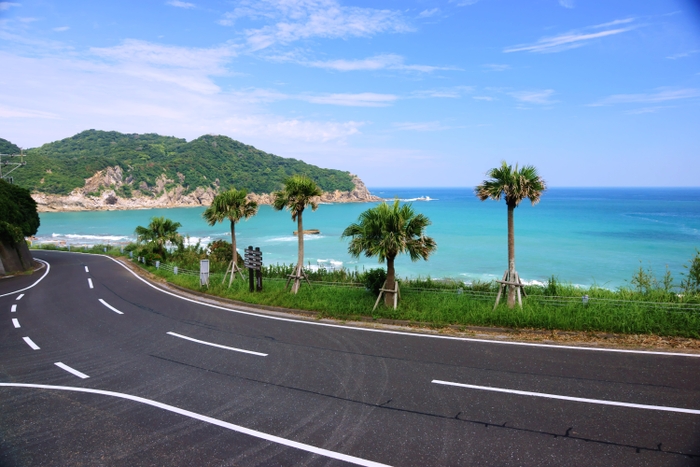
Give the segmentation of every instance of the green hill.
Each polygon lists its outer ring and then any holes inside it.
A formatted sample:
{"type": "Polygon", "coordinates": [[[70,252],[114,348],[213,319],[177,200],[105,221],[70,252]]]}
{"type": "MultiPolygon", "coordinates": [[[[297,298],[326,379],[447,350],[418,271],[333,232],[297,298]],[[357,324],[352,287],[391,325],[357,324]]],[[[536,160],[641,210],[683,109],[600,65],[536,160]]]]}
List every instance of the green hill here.
{"type": "Polygon", "coordinates": [[[108,167],[119,166],[123,170],[125,186],[120,189],[120,195],[129,197],[132,190],[146,185],[149,189],[154,186],[157,178],[164,174],[171,181],[165,188],[169,189],[178,184],[183,185],[186,194],[199,187],[225,188],[232,187],[258,193],[269,193],[281,188],[283,180],[294,174],[305,174],[314,180],[325,191],[351,191],[354,187],[350,173],[331,169],[323,169],[297,160],[276,156],[224,136],[206,135],[189,142],[183,139],[153,134],[126,134],[93,130],[88,130],[68,138],[25,151],[27,165],[13,174],[15,183],[32,191],[63,195],[70,193],[75,188],[83,187],[87,178],[108,167]]]}
{"type": "Polygon", "coordinates": [[[11,142],[4,139],[0,138],[0,154],[19,154],[20,152],[20,148],[11,142]]]}

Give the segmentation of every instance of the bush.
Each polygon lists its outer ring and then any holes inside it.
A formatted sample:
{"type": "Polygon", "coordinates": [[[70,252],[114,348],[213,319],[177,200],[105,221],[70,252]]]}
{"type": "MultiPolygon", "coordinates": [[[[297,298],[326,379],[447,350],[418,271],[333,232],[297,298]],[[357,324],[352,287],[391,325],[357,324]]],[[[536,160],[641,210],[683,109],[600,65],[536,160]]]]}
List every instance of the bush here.
{"type": "Polygon", "coordinates": [[[688,265],[683,265],[689,272],[681,274],[686,278],[682,282],[681,286],[686,293],[700,293],[700,251],[696,249],[696,253],[694,258],[690,260],[688,265]]]}
{"type": "Polygon", "coordinates": [[[387,278],[387,274],[385,270],[381,268],[369,269],[365,274],[362,281],[366,288],[370,291],[375,295],[378,295],[387,278]]]}

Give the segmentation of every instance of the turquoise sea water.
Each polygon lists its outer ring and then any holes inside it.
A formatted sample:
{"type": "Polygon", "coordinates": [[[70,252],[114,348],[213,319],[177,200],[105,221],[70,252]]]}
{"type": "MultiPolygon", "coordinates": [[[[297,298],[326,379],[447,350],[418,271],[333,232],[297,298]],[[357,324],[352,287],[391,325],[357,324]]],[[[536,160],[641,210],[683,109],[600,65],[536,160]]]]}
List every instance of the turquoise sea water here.
{"type": "MultiPolygon", "coordinates": [[[[678,282],[684,267],[700,246],[700,188],[551,188],[544,194],[540,203],[533,208],[526,199],[515,211],[516,268],[524,280],[544,282],[553,274],[564,282],[613,288],[626,285],[640,263],[661,278],[667,265],[678,282]]],[[[370,188],[373,194],[386,198],[397,197],[405,201],[428,196],[430,201],[413,201],[413,209],[428,216],[432,223],[426,232],[437,241],[438,251],[427,261],[412,262],[401,256],[397,261],[397,273],[402,277],[456,278],[466,281],[500,278],[507,266],[507,214],[505,202],[479,201],[469,188],[370,188]]],[[[105,243],[124,243],[134,238],[134,227],[147,224],[152,216],[165,216],[182,224],[180,232],[204,243],[230,236],[228,222],[210,227],[200,218],[204,208],[173,208],[148,210],[63,213],[42,213],[38,236],[40,241],[63,241],[74,244],[105,243]]],[[[335,261],[350,269],[378,267],[375,258],[352,258],[347,252],[347,242],[340,239],[341,231],[374,203],[321,205],[316,212],[307,209],[303,215],[305,229],[320,229],[321,235],[306,236],[305,250],[307,262],[315,266],[319,260],[335,261]]],[[[266,264],[296,262],[296,238],[291,233],[297,228],[287,211],[279,212],[262,205],[256,217],[238,224],[236,228],[239,250],[249,245],[261,247],[266,264]]]]}

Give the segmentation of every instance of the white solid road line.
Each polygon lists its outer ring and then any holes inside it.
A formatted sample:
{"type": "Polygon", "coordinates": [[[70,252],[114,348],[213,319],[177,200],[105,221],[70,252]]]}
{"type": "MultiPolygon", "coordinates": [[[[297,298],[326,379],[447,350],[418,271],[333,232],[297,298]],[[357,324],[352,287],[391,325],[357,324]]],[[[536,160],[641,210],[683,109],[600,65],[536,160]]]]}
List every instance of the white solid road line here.
{"type": "Polygon", "coordinates": [[[100,301],[104,306],[121,315],[125,314],[124,313],[115,308],[102,299],[99,299],[99,303],[100,301]]]}
{"type": "Polygon", "coordinates": [[[298,442],[244,427],[193,412],[170,405],[132,395],[109,391],[87,388],[64,386],[58,386],[31,384],[9,383],[0,383],[0,387],[23,388],[70,391],[109,396],[137,402],[164,410],[247,435],[321,456],[365,467],[389,467],[388,465],[340,453],[298,442]]]}
{"type": "Polygon", "coordinates": [[[172,332],[167,332],[167,334],[176,337],[198,343],[210,346],[224,349],[234,351],[255,355],[260,356],[267,356],[268,354],[252,351],[231,347],[199,340],[172,332]]]}
{"type": "Polygon", "coordinates": [[[432,383],[471,389],[520,395],[545,398],[585,403],[633,408],[660,411],[674,412],[700,415],[700,410],[663,406],[641,404],[613,401],[573,397],[552,394],[532,392],[501,388],[481,386],[444,381],[438,380],[433,380],[432,383]]]}
{"type": "MultiPolygon", "coordinates": [[[[46,265],[46,270],[44,274],[36,282],[29,286],[22,289],[17,290],[0,295],[0,297],[3,297],[25,291],[35,286],[39,283],[46,277],[50,270],[50,266],[48,262],[40,259],[35,260],[38,261],[46,265]]],[[[20,300],[25,294],[20,294],[15,300],[20,300]]]]}
{"type": "Polygon", "coordinates": [[[86,379],[90,377],[89,376],[83,373],[68,366],[61,362],[56,362],[55,365],[64,370],[82,379],[86,379]]]}
{"type": "Polygon", "coordinates": [[[11,308],[11,312],[16,312],[17,308],[17,305],[15,304],[13,304],[11,308]]]}
{"type": "Polygon", "coordinates": [[[41,348],[35,344],[29,337],[23,337],[23,340],[34,350],[38,350],[41,348]]]}
{"type": "Polygon", "coordinates": [[[86,279],[88,280],[89,288],[92,289],[94,288],[93,285],[91,278],[86,279]]]}
{"type": "Polygon", "coordinates": [[[85,266],[85,272],[88,273],[89,273],[89,271],[88,266],[85,266]]]}
{"type": "Polygon", "coordinates": [[[13,317],[12,321],[14,328],[20,328],[20,323],[19,325],[18,319],[14,318],[13,317]]]}
{"type": "Polygon", "coordinates": [[[562,350],[575,350],[633,354],[700,358],[700,354],[670,352],[617,349],[594,347],[585,347],[510,341],[506,341],[439,335],[397,331],[381,329],[357,327],[296,319],[262,314],[234,309],[188,298],[157,287],[141,277],[125,265],[113,258],[105,255],[100,255],[113,261],[125,269],[140,281],[160,292],[182,300],[208,307],[234,313],[266,319],[302,324],[368,332],[408,336],[412,337],[451,340],[484,344],[510,345],[515,346],[547,348],[562,350]]]}

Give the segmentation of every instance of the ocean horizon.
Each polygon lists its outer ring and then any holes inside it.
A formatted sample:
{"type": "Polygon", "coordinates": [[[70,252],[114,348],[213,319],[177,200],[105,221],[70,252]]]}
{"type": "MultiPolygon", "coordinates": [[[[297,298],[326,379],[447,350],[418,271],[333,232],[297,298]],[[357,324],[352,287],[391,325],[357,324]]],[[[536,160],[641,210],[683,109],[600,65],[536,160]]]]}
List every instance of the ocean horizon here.
{"type": "MultiPolygon", "coordinates": [[[[530,283],[544,283],[553,275],[563,282],[576,285],[614,288],[630,285],[630,279],[640,266],[651,270],[660,280],[668,266],[677,284],[682,278],[683,266],[691,260],[700,244],[700,187],[673,188],[578,188],[552,187],[544,193],[539,204],[533,207],[526,198],[515,211],[516,268],[523,279],[530,283]]],[[[396,267],[399,277],[490,281],[501,277],[507,266],[507,209],[504,201],[478,201],[470,187],[422,187],[418,188],[368,187],[373,194],[389,200],[396,198],[413,204],[414,210],[427,216],[432,222],[425,232],[437,241],[437,251],[426,261],[411,262],[406,256],[397,257],[396,267]]],[[[231,240],[228,221],[210,228],[201,217],[204,207],[183,208],[40,213],[41,224],[36,236],[39,243],[62,243],[76,245],[105,243],[124,244],[135,240],[134,229],[139,225],[147,225],[151,217],[164,216],[181,223],[180,232],[194,243],[206,244],[220,238],[231,240]]],[[[317,211],[304,210],[304,229],[319,229],[321,234],[305,236],[305,262],[312,266],[332,264],[358,270],[381,267],[376,258],[352,258],[347,252],[347,240],[340,240],[341,232],[364,211],[377,203],[321,204],[317,211]]],[[[277,212],[270,206],[261,206],[255,217],[237,224],[236,231],[239,251],[250,245],[262,248],[264,264],[288,264],[296,262],[296,225],[287,211],[277,212]]]]}

